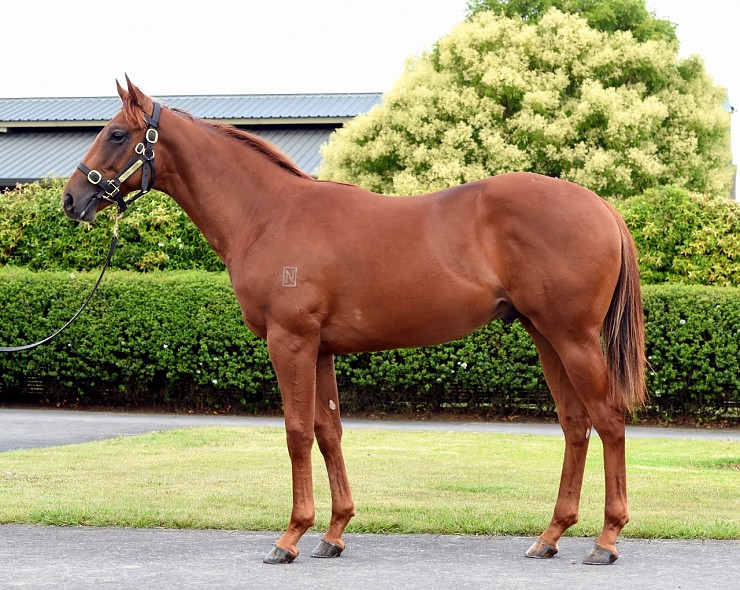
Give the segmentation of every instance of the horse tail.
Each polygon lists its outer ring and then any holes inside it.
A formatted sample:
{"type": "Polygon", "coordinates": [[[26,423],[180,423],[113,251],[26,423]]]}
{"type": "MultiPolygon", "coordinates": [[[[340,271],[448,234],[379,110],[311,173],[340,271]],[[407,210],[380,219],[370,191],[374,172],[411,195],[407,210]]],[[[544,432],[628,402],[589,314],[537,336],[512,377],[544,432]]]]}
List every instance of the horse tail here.
{"type": "Polygon", "coordinates": [[[630,412],[645,405],[647,397],[645,378],[645,369],[646,363],[643,306],[640,286],[636,247],[624,221],[617,211],[609,205],[619,227],[621,236],[621,262],[620,273],[604,323],[602,331],[603,346],[608,368],[609,396],[622,396],[626,407],[630,412]]]}

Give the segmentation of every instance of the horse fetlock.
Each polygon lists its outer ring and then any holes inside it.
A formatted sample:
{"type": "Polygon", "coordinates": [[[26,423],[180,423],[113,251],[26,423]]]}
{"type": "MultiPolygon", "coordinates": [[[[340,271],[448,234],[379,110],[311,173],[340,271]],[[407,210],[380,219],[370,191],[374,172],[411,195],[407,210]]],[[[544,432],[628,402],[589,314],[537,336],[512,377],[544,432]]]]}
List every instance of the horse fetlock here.
{"type": "Polygon", "coordinates": [[[629,521],[629,512],[625,509],[623,510],[618,508],[613,510],[609,507],[605,510],[604,531],[605,533],[607,530],[614,531],[615,538],[629,521]]]}
{"type": "Polygon", "coordinates": [[[315,522],[315,512],[302,512],[294,510],[291,516],[291,519],[289,527],[289,532],[292,532],[299,537],[303,535],[307,530],[314,526],[315,522]]]}

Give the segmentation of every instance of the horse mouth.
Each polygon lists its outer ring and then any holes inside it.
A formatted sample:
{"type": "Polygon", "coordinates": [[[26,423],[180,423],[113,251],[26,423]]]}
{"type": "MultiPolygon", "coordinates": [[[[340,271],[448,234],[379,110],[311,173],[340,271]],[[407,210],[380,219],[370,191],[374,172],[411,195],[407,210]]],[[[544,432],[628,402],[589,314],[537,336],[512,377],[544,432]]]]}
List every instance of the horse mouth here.
{"type": "Polygon", "coordinates": [[[72,218],[84,222],[91,223],[96,219],[98,206],[101,200],[97,195],[92,195],[89,199],[82,211],[78,215],[74,215],[72,207],[68,209],[65,201],[65,209],[72,218]]]}

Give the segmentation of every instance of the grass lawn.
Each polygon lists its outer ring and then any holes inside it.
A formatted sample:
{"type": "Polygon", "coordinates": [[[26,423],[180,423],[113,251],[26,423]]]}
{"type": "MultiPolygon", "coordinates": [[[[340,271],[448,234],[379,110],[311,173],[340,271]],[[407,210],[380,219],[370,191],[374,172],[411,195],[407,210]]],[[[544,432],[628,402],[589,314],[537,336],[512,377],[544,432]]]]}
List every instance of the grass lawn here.
{"type": "MultiPolygon", "coordinates": [[[[282,428],[207,428],[177,430],[79,445],[0,453],[0,523],[268,530],[283,530],[291,509],[290,466],[282,428]]],[[[562,437],[493,434],[346,430],[343,446],[358,513],[347,531],[360,532],[537,535],[548,525],[556,497],[564,443],[562,437]]],[[[657,439],[631,439],[627,441],[628,477],[631,520],[622,535],[642,538],[740,539],[740,442],[657,439]]],[[[596,537],[601,527],[603,510],[603,471],[600,441],[595,437],[591,444],[581,504],[581,520],[568,534],[596,537]]],[[[330,509],[327,476],[317,450],[314,455],[318,531],[326,528],[330,509]]]]}

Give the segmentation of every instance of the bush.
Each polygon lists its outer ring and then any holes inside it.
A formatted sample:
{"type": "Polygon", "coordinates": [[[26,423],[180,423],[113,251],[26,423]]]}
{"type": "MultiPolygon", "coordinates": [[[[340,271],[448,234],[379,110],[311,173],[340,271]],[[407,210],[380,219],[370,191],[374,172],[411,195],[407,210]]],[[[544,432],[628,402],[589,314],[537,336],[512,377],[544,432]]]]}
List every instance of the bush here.
{"type": "MultiPolygon", "coordinates": [[[[89,309],[63,334],[49,344],[29,352],[0,355],[0,391],[4,399],[40,389],[49,401],[119,406],[224,409],[255,412],[278,411],[282,405],[264,343],[248,332],[225,273],[181,272],[143,274],[118,271],[107,276],[89,309]]],[[[541,414],[554,410],[532,342],[520,325],[493,322],[464,339],[424,349],[410,349],[337,357],[336,365],[344,410],[359,412],[433,412],[441,410],[480,415],[541,414]]],[[[737,361],[740,336],[740,289],[676,286],[654,286],[644,289],[648,354],[653,368],[648,377],[652,400],[645,414],[666,417],[690,416],[701,419],[729,415],[740,407],[740,367],[737,361]]],[[[0,340],[5,346],[37,340],[52,332],[76,311],[97,277],[92,273],[45,272],[0,268],[0,340]]]]}
{"type": "Polygon", "coordinates": [[[725,286],[740,286],[740,204],[729,199],[693,195],[676,187],[666,187],[652,190],[615,204],[625,220],[635,240],[639,255],[642,283],[674,283],[725,286]]]}
{"type": "MultiPolygon", "coordinates": [[[[105,259],[112,232],[112,223],[106,223],[103,217],[93,225],[74,222],[64,217],[61,205],[61,197],[64,179],[56,179],[52,181],[21,186],[14,190],[0,193],[0,265],[7,264],[26,267],[35,270],[88,270],[100,267],[105,259]]],[[[112,261],[112,268],[141,271],[198,269],[212,271],[222,271],[224,266],[202,235],[179,206],[170,198],[162,193],[154,191],[139,200],[127,211],[120,228],[121,246],[112,261]]]]}
{"type": "Polygon", "coordinates": [[[726,414],[733,408],[740,408],[740,289],[676,286],[653,286],[644,288],[647,352],[653,370],[648,371],[648,384],[653,412],[663,416],[688,415],[702,417],[726,414]]]}

